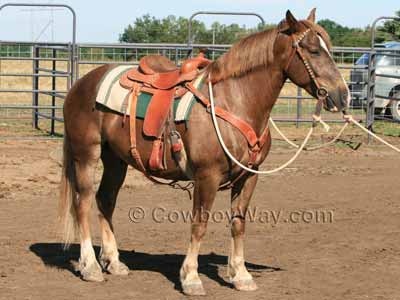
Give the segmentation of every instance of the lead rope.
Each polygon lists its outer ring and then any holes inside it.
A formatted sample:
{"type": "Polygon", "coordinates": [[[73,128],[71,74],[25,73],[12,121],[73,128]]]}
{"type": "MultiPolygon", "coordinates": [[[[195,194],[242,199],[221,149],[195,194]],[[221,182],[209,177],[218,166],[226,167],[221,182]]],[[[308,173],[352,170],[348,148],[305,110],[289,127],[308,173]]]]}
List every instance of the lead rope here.
{"type": "Polygon", "coordinates": [[[317,113],[313,115],[314,123],[312,127],[310,128],[308,133],[306,137],[303,142],[294,155],[294,156],[281,166],[271,170],[265,171],[261,171],[250,168],[244,165],[235,158],[228,149],[226,145],[223,140],[217,120],[217,117],[215,111],[215,107],[214,98],[211,79],[209,74],[208,87],[209,87],[210,105],[210,110],[213,123],[216,131],[217,137],[224,151],[229,158],[236,164],[243,169],[251,173],[258,174],[272,174],[277,172],[285,168],[295,161],[304,149],[310,138],[313,132],[316,123],[320,123],[327,125],[327,124],[323,122],[317,113]]]}
{"type": "MultiPolygon", "coordinates": [[[[338,140],[345,130],[349,124],[350,123],[346,122],[338,133],[333,139],[326,143],[312,147],[306,147],[305,146],[304,151],[313,151],[329,146],[333,144],[338,140]]],[[[300,146],[291,141],[279,128],[273,120],[271,117],[269,120],[270,124],[274,127],[275,131],[290,145],[293,147],[298,149],[300,146]]]]}
{"type": "Polygon", "coordinates": [[[360,124],[355,120],[354,119],[352,115],[349,115],[345,113],[344,114],[343,118],[349,123],[351,122],[352,123],[361,129],[368,134],[369,134],[379,141],[392,149],[397,152],[400,153],[400,149],[386,141],[377,135],[360,124]]]}
{"type": "MultiPolygon", "coordinates": [[[[304,148],[304,151],[313,151],[334,144],[338,140],[350,123],[352,123],[368,134],[372,136],[380,142],[389,147],[395,151],[400,153],[400,149],[386,141],[382,138],[377,135],[363,126],[353,118],[353,116],[345,113],[343,117],[346,122],[336,136],[330,141],[321,145],[316,146],[308,148],[304,148]]],[[[281,137],[291,146],[298,149],[300,146],[296,144],[286,137],[286,136],[278,127],[274,121],[271,118],[269,121],[270,123],[281,137]]]]}

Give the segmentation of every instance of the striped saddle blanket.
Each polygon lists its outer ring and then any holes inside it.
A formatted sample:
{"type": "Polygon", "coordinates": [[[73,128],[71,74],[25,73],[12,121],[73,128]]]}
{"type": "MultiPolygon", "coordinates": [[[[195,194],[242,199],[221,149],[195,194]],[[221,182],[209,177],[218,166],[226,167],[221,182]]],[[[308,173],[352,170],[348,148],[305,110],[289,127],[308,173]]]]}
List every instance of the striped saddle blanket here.
{"type": "MultiPolygon", "coordinates": [[[[96,103],[99,103],[116,112],[129,115],[130,109],[130,103],[128,103],[129,90],[122,87],[119,82],[120,77],[132,67],[131,65],[117,65],[112,67],[107,71],[99,82],[97,89],[96,103]]],[[[189,121],[189,119],[192,108],[196,100],[194,96],[191,92],[188,92],[180,98],[175,99],[173,105],[175,122],[189,121]]],[[[138,98],[137,104],[136,115],[137,118],[144,119],[147,109],[153,95],[143,92],[141,92],[138,98]]],[[[202,76],[199,76],[194,83],[194,87],[198,88],[203,84],[202,76]]]]}

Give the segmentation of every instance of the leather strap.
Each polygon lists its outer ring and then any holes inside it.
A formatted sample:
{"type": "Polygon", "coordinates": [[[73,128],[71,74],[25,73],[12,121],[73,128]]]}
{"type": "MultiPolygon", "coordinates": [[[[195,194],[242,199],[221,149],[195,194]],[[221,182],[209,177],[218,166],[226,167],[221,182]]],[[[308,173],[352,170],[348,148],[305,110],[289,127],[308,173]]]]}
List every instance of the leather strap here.
{"type": "MultiPolygon", "coordinates": [[[[249,157],[248,166],[253,167],[261,150],[266,142],[269,134],[269,127],[267,126],[259,137],[251,126],[246,121],[242,120],[233,114],[219,107],[215,107],[216,115],[229,123],[239,130],[246,139],[249,145],[249,157]]],[[[160,184],[167,184],[156,179],[148,174],[139,153],[137,149],[136,136],[136,109],[138,97],[143,87],[141,83],[134,82],[131,88],[130,97],[130,148],[131,154],[135,161],[140,171],[151,181],[160,184]]],[[[210,108],[210,101],[205,95],[195,88],[191,82],[187,82],[185,85],[188,90],[193,93],[206,108],[208,112],[210,108]]],[[[244,176],[249,172],[244,170],[228,185],[220,189],[230,188],[244,176]]]]}
{"type": "Polygon", "coordinates": [[[136,109],[138,97],[140,93],[142,87],[139,83],[135,82],[131,88],[130,99],[130,152],[136,163],[138,168],[148,179],[154,183],[164,185],[169,185],[174,187],[176,185],[176,181],[166,182],[161,181],[148,174],[142,160],[139,152],[137,148],[136,137],[136,109]]]}
{"type": "MultiPolygon", "coordinates": [[[[302,33],[298,36],[294,34],[291,36],[292,40],[292,46],[293,50],[290,55],[286,66],[284,70],[287,72],[295,55],[297,53],[305,66],[306,70],[309,75],[311,80],[314,84],[317,90],[317,95],[318,101],[315,114],[318,118],[320,116],[321,110],[324,103],[326,104],[328,100],[329,102],[328,92],[326,88],[320,85],[319,81],[318,81],[314,72],[310,64],[306,58],[300,46],[300,42],[306,37],[306,35],[312,30],[308,29],[302,33]]],[[[313,126],[315,127],[317,123],[316,123],[314,118],[313,126]]]]}
{"type": "MultiPolygon", "coordinates": [[[[268,133],[268,125],[265,129],[263,133],[259,138],[253,128],[245,121],[241,119],[229,112],[219,107],[215,107],[215,111],[217,116],[226,121],[232,125],[239,130],[246,139],[250,147],[253,148],[257,146],[262,147],[267,139],[268,133]]],[[[202,93],[194,87],[192,83],[186,83],[186,87],[197,97],[204,106],[209,110],[210,106],[210,102],[208,98],[202,93]]]]}
{"type": "MultiPolygon", "coordinates": [[[[229,112],[219,107],[215,107],[215,112],[218,117],[226,121],[232,125],[239,130],[246,139],[249,145],[249,160],[247,164],[249,168],[253,168],[256,162],[258,155],[265,144],[269,135],[269,129],[268,124],[265,128],[262,134],[258,138],[256,133],[252,127],[248,123],[229,112]]],[[[188,83],[185,85],[189,91],[193,93],[207,109],[207,111],[210,111],[210,102],[208,98],[202,93],[194,87],[192,83],[188,83]]],[[[220,187],[219,190],[223,190],[232,188],[238,181],[248,174],[247,170],[242,170],[236,178],[227,184],[220,187]]]]}
{"type": "Polygon", "coordinates": [[[298,35],[294,34],[291,35],[292,43],[292,47],[293,51],[291,53],[287,62],[287,64],[284,70],[285,70],[286,73],[296,53],[300,48],[300,43],[310,31],[310,29],[307,29],[302,33],[298,35]]]}
{"type": "Polygon", "coordinates": [[[137,102],[140,91],[141,85],[135,82],[132,87],[131,89],[130,98],[130,148],[131,154],[135,161],[139,169],[145,174],[146,170],[141,159],[139,151],[137,150],[136,135],[136,112],[137,102]]]}

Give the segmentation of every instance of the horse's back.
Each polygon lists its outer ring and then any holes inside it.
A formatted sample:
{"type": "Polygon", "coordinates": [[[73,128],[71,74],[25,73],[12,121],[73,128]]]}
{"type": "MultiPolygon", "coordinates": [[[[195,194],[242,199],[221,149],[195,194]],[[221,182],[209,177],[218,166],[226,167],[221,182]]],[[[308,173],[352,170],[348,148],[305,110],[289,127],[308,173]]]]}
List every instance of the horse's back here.
{"type": "Polygon", "coordinates": [[[67,95],[64,105],[64,111],[73,107],[77,105],[83,108],[93,106],[95,103],[95,97],[97,90],[97,86],[99,82],[104,75],[112,66],[108,65],[103,65],[92,70],[86,74],[81,78],[74,83],[67,95]]]}
{"type": "Polygon", "coordinates": [[[65,134],[73,144],[99,144],[101,139],[101,114],[96,108],[96,102],[97,86],[100,80],[111,66],[107,65],[103,65],[91,71],[75,82],[74,84],[68,93],[64,105],[64,114],[65,134]]]}

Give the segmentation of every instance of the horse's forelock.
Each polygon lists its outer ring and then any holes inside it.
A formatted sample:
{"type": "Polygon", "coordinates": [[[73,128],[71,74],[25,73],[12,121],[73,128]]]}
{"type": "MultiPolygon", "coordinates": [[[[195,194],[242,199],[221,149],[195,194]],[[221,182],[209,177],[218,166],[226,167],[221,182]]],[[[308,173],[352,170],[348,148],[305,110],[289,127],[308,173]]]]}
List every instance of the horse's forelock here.
{"type": "Polygon", "coordinates": [[[333,48],[332,47],[331,41],[329,35],[322,26],[319,25],[315,23],[311,22],[307,20],[301,20],[300,22],[306,27],[312,30],[320,36],[323,40],[329,49],[333,48]]]}

